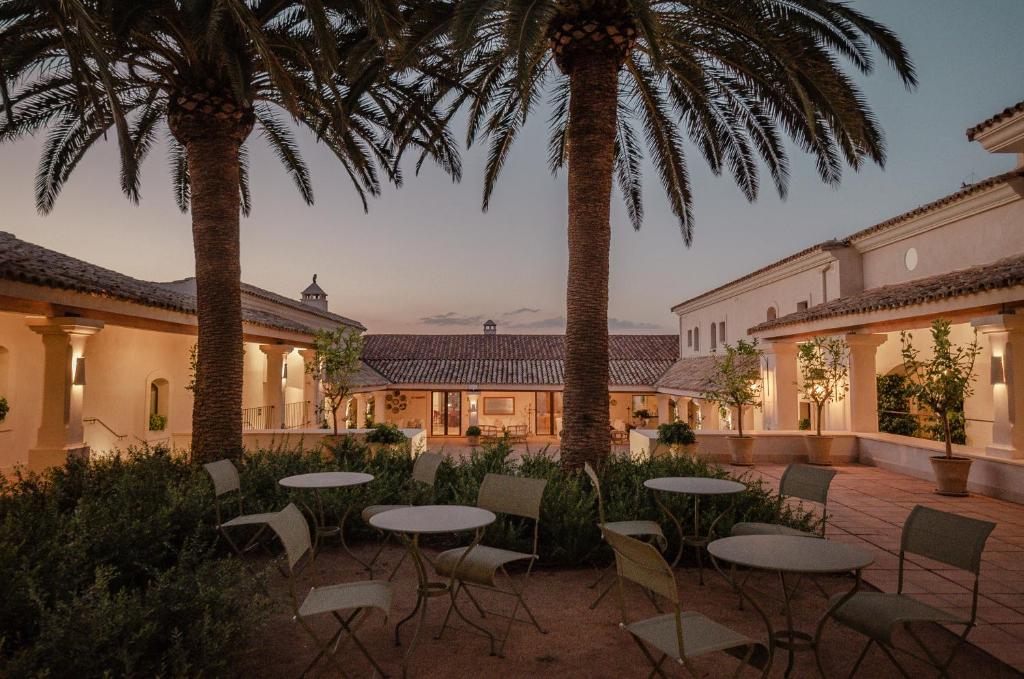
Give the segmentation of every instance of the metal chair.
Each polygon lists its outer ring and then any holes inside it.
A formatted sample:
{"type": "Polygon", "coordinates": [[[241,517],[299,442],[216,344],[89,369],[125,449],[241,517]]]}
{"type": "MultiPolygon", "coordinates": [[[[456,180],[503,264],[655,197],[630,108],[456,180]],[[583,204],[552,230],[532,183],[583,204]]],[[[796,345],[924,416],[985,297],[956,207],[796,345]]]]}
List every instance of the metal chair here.
{"type": "Polygon", "coordinates": [[[604,536],[615,552],[619,587],[619,595],[622,618],[621,627],[628,631],[653,668],[649,676],[667,677],[661,666],[669,658],[682,665],[695,677],[703,676],[693,664],[693,658],[721,650],[741,661],[732,676],[737,678],[747,665],[760,669],[762,677],[766,677],[771,664],[771,652],[765,644],[753,640],[695,611],[683,611],[673,570],[661,554],[651,544],[605,529],[604,536]],[[634,581],[652,595],[660,595],[673,605],[675,611],[630,623],[625,601],[623,579],[634,581]],[[662,654],[657,660],[649,646],[662,654]]]}
{"type": "Polygon", "coordinates": [[[937,669],[942,677],[948,677],[949,666],[975,624],[979,591],[981,557],[986,541],[996,524],[918,505],[911,512],[904,525],[901,537],[897,593],[858,592],[834,611],[832,617],[838,622],[867,636],[868,641],[848,676],[853,677],[872,644],[877,644],[904,677],[911,677],[898,661],[894,652],[898,650],[937,669]],[[905,554],[910,552],[974,574],[971,609],[969,618],[931,606],[903,593],[905,554]],[[954,647],[944,661],[930,649],[912,629],[911,624],[927,622],[946,625],[965,626],[954,647]],[[903,628],[925,655],[892,645],[892,633],[899,628],[903,628]]]}
{"type": "MultiPolygon", "coordinates": [[[[633,520],[610,522],[606,522],[601,487],[596,473],[589,463],[584,463],[584,471],[592,483],[597,499],[599,521],[597,526],[603,531],[611,531],[632,537],[645,537],[657,543],[662,552],[667,548],[667,540],[660,525],[656,521],[642,520],[633,520]]],[[[599,595],[590,606],[591,611],[595,609],[616,583],[614,579],[599,595]]],[[[595,582],[589,585],[590,590],[596,588],[612,571],[614,565],[609,565],[595,582]]]]}
{"type": "Polygon", "coordinates": [[[797,535],[824,538],[826,524],[829,487],[837,470],[796,463],[788,465],[781,478],[779,492],[782,498],[792,497],[822,505],[820,527],[817,532],[808,532],[777,524],[754,522],[742,522],[734,525],[730,534],[734,536],[741,535],[797,535]]]}
{"type": "Polygon", "coordinates": [[[479,544],[466,553],[467,547],[451,549],[439,554],[433,565],[439,575],[453,579],[451,602],[438,637],[445,631],[458,594],[464,590],[482,618],[487,613],[472,594],[470,587],[482,589],[514,597],[515,603],[511,615],[489,612],[508,619],[508,624],[501,639],[498,654],[503,655],[505,646],[520,607],[525,611],[529,619],[519,622],[530,622],[542,633],[546,633],[524,600],[523,595],[533,567],[539,557],[537,553],[541,500],[548,480],[487,473],[479,489],[477,506],[495,513],[524,518],[533,522],[532,552],[528,553],[502,549],[479,544]],[[522,586],[517,586],[505,566],[518,561],[528,561],[522,586]],[[508,582],[508,589],[498,588],[495,578],[500,570],[508,582]]]}
{"type": "Polygon", "coordinates": [[[237,469],[231,460],[224,459],[205,464],[204,468],[213,481],[215,497],[214,505],[218,531],[222,535],[233,551],[241,557],[258,544],[259,539],[266,529],[268,523],[278,512],[245,514],[243,510],[243,497],[241,492],[240,479],[237,469]],[[228,529],[242,526],[259,526],[259,528],[241,548],[231,538],[228,529]],[[221,505],[224,500],[224,496],[233,492],[237,494],[237,515],[226,521],[224,520],[221,505]]]}
{"type": "Polygon", "coordinates": [[[337,659],[336,652],[343,638],[347,636],[383,677],[387,675],[355,634],[357,616],[365,611],[364,619],[375,609],[380,610],[386,620],[390,612],[392,597],[391,583],[373,580],[346,583],[311,588],[301,602],[295,588],[294,577],[309,561],[312,545],[308,523],[299,509],[290,503],[285,509],[275,515],[269,524],[284,546],[287,569],[280,569],[287,580],[294,618],[317,644],[318,652],[299,676],[305,676],[325,654],[344,678],[349,676],[337,659]],[[314,631],[306,619],[323,614],[331,614],[338,624],[338,629],[329,639],[323,640],[314,631]],[[340,613],[349,612],[345,617],[340,613]]]}
{"type": "MultiPolygon", "coordinates": [[[[412,471],[411,480],[414,487],[418,484],[429,489],[429,492],[433,495],[437,472],[444,458],[441,454],[435,453],[421,452],[415,460],[412,471]]],[[[364,508],[361,514],[363,521],[368,523],[371,517],[385,511],[412,506],[408,504],[401,505],[372,505],[364,508]]],[[[388,540],[392,538],[392,533],[382,533],[382,540],[379,548],[367,565],[367,569],[373,578],[373,566],[379,558],[387,544],[388,540]]],[[[391,581],[406,558],[407,552],[403,550],[401,557],[392,570],[388,578],[391,581]]]]}

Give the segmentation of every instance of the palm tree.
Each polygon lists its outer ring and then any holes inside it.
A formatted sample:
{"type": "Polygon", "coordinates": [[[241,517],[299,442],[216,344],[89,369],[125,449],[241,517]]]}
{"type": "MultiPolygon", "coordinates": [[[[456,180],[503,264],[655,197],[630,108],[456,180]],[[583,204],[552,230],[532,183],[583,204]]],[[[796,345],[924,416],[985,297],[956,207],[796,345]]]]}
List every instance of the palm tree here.
{"type": "Polygon", "coordinates": [[[608,455],[608,341],[607,314],[612,179],[620,188],[632,225],[639,229],[643,216],[641,189],[642,146],[645,141],[688,247],[693,238],[692,193],[683,141],[687,137],[715,173],[730,172],[748,200],[756,199],[762,163],[781,196],[785,197],[789,169],[784,137],[815,157],[820,178],[830,186],[839,182],[844,162],[856,170],[867,160],[885,164],[884,138],[862,94],[841,67],[844,60],[861,73],[871,73],[876,49],[911,89],[916,84],[914,69],[902,44],[892,32],[847,4],[831,0],[457,0],[447,31],[468,86],[455,105],[468,104],[468,143],[481,136],[490,142],[482,205],[486,211],[496,181],[515,138],[542,96],[551,96],[549,163],[553,172],[568,164],[568,267],[563,459],[570,468],[608,455]]]}
{"type": "Polygon", "coordinates": [[[27,0],[0,0],[0,143],[48,129],[36,180],[37,207],[45,215],[84,154],[114,129],[120,149],[121,189],[134,202],[139,200],[139,167],[166,124],[175,197],[182,211],[191,210],[196,269],[198,332],[198,364],[193,415],[192,452],[200,461],[241,452],[243,342],[240,291],[239,220],[251,208],[246,178],[246,142],[254,128],[269,143],[308,204],[314,201],[308,171],[300,156],[288,120],[307,128],[336,155],[364,205],[381,190],[381,174],[398,185],[402,181],[397,159],[410,147],[431,158],[457,179],[461,167],[436,103],[445,90],[422,71],[411,71],[394,55],[417,52],[397,49],[406,39],[415,46],[425,26],[404,21],[403,8],[386,0],[343,2],[326,0],[27,0]]]}

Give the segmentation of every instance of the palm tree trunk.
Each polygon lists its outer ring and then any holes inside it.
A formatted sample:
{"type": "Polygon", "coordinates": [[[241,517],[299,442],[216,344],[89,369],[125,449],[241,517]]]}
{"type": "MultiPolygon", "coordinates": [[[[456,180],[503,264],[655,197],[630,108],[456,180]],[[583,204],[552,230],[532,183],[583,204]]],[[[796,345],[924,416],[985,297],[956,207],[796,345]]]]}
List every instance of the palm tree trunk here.
{"type": "Polygon", "coordinates": [[[242,449],[243,334],[240,289],[240,242],[239,141],[236,136],[222,133],[190,140],[186,145],[191,192],[191,209],[196,271],[198,331],[198,363],[193,413],[192,454],[195,460],[204,461],[241,456],[242,449]]]}
{"type": "Polygon", "coordinates": [[[619,61],[613,54],[593,54],[577,59],[570,72],[570,104],[567,137],[568,172],[568,255],[566,351],[564,383],[564,424],[560,453],[564,466],[571,468],[601,461],[610,454],[609,417],[609,396],[608,295],[610,240],[610,208],[616,127],[619,61]]]}

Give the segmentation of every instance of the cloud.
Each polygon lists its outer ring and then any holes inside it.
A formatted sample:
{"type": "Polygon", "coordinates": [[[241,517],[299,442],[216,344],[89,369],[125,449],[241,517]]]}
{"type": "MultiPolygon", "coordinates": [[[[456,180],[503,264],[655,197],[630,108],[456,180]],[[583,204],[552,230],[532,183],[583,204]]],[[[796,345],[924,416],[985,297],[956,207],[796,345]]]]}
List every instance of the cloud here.
{"type": "Polygon", "coordinates": [[[565,325],[565,316],[552,317],[540,319],[533,321],[510,324],[513,329],[532,329],[536,330],[547,329],[563,329],[565,325]]]}
{"type": "Polygon", "coordinates": [[[419,321],[425,325],[438,326],[458,326],[479,325],[483,323],[482,316],[472,316],[460,315],[455,312],[448,312],[441,314],[437,314],[430,316],[420,318],[419,321]]]}
{"type": "Polygon", "coordinates": [[[608,320],[608,326],[610,330],[628,331],[633,330],[664,330],[664,326],[657,324],[645,322],[632,321],[610,317],[608,320]]]}
{"type": "Polygon", "coordinates": [[[541,310],[538,308],[523,307],[513,311],[504,313],[504,317],[510,317],[519,315],[530,314],[536,314],[541,310]]]}

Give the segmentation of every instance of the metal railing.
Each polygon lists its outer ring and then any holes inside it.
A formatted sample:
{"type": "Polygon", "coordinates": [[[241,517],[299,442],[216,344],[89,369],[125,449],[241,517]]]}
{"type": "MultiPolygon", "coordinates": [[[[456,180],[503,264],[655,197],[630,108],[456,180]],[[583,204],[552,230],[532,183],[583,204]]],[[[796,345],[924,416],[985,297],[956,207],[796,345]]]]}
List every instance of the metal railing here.
{"type": "Polygon", "coordinates": [[[243,430],[269,429],[276,429],[280,427],[280,422],[276,421],[274,415],[275,407],[271,405],[242,408],[242,426],[243,430]]]}
{"type": "Polygon", "coordinates": [[[277,411],[275,405],[267,405],[244,408],[242,412],[242,422],[243,430],[275,429],[287,429],[303,428],[311,426],[313,410],[311,402],[307,401],[285,403],[283,423],[277,415],[277,411]]]}
{"type": "Polygon", "coordinates": [[[98,424],[102,427],[119,441],[127,438],[127,434],[119,434],[113,430],[110,426],[98,418],[92,417],[94,418],[83,418],[82,422],[85,424],[98,424]]]}
{"type": "Polygon", "coordinates": [[[312,426],[312,410],[310,401],[303,401],[285,404],[284,428],[289,429],[302,428],[312,426]]]}

